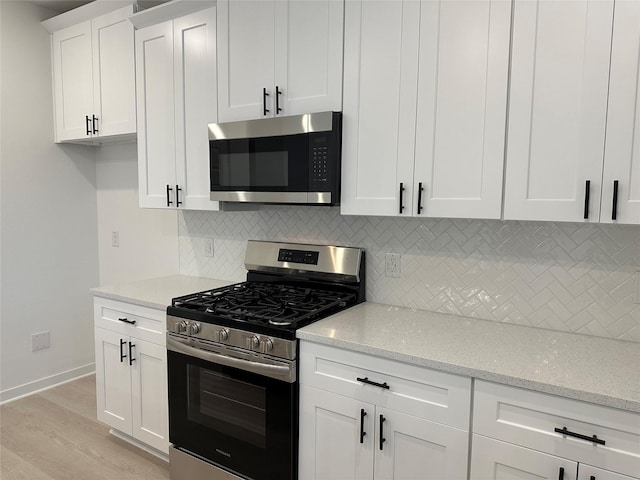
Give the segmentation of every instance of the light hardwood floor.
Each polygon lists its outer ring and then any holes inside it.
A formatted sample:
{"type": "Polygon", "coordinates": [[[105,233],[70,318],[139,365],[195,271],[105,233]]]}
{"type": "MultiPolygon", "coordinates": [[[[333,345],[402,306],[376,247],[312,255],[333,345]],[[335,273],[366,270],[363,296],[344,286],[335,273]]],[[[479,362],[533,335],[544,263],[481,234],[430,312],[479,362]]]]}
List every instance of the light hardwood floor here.
{"type": "Polygon", "coordinates": [[[0,480],[156,480],[169,479],[168,464],[161,460],[109,434],[109,427],[96,421],[95,376],[92,375],[4,405],[0,407],[0,480]]]}

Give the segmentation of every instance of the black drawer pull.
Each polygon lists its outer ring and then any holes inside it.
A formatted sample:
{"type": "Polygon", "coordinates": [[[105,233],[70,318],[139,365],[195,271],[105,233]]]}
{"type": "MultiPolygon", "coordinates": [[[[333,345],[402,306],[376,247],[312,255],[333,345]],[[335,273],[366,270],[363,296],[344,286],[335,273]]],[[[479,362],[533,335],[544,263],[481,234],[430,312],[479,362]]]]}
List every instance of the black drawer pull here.
{"type": "Polygon", "coordinates": [[[125,317],[121,318],[118,318],[119,321],[133,325],[135,325],[136,321],[137,320],[129,320],[125,317]]]}
{"type": "Polygon", "coordinates": [[[605,445],[605,441],[601,439],[598,439],[596,435],[590,436],[580,434],[569,431],[566,426],[561,429],[559,428],[554,428],[554,432],[564,435],[595,443],[601,445],[605,445]]]}
{"type": "Polygon", "coordinates": [[[364,418],[367,414],[365,410],[361,408],[360,419],[360,443],[363,444],[364,437],[366,436],[366,432],[364,432],[364,418]]]}
{"type": "Polygon", "coordinates": [[[369,380],[367,376],[363,378],[357,377],[356,380],[363,383],[379,387],[385,389],[390,389],[389,385],[385,382],[381,384],[381,383],[376,382],[369,380]]]}

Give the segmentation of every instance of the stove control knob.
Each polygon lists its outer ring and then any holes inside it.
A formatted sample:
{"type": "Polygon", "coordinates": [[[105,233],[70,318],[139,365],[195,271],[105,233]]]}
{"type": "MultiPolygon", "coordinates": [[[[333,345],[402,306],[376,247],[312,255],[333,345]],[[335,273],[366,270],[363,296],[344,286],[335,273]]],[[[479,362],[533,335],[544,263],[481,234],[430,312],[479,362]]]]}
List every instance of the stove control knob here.
{"type": "Polygon", "coordinates": [[[229,332],[228,329],[224,328],[220,330],[219,331],[219,340],[223,342],[228,340],[229,336],[229,332]]]}
{"type": "Polygon", "coordinates": [[[193,323],[189,323],[188,328],[189,326],[189,335],[195,335],[199,333],[200,331],[200,326],[198,323],[192,322],[193,323]]]}
{"type": "Polygon", "coordinates": [[[188,325],[186,321],[182,320],[183,321],[179,321],[175,326],[177,334],[178,333],[186,333],[187,329],[187,325],[188,325]]]}
{"type": "Polygon", "coordinates": [[[252,349],[256,349],[260,346],[260,342],[259,338],[255,335],[254,335],[247,337],[247,348],[252,349]]]}
{"type": "Polygon", "coordinates": [[[274,345],[272,339],[268,338],[266,338],[261,342],[262,344],[262,349],[264,353],[269,352],[273,350],[274,345]]]}

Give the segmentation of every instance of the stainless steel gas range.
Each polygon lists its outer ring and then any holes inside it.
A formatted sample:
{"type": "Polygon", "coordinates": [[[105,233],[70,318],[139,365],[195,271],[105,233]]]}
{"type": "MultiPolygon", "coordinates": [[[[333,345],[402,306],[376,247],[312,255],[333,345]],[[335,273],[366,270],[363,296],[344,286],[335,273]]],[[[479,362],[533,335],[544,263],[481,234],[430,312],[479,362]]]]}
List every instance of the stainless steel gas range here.
{"type": "Polygon", "coordinates": [[[365,301],[365,253],[361,248],[248,241],[246,255],[247,281],[221,288],[175,298],[167,311],[167,333],[169,394],[170,471],[172,480],[229,480],[233,479],[268,480],[297,480],[298,390],[296,361],[298,352],[296,330],[315,321],[365,301]]]}

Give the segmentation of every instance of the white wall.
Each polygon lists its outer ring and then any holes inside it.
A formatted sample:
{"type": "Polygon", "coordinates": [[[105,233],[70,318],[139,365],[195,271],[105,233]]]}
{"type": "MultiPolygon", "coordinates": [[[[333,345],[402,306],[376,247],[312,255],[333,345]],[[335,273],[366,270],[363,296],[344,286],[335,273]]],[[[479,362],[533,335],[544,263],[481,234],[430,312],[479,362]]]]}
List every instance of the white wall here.
{"type": "Polygon", "coordinates": [[[52,12],[26,2],[1,0],[0,4],[1,80],[1,186],[1,253],[0,290],[1,296],[0,329],[0,399],[6,399],[92,370],[94,361],[92,303],[89,288],[98,284],[97,221],[95,151],[89,147],[54,145],[53,140],[53,123],[49,34],[40,26],[40,21],[51,16],[52,12]],[[31,333],[50,331],[51,349],[31,352],[31,333]]]}
{"type": "Polygon", "coordinates": [[[177,214],[175,210],[142,209],[138,207],[138,177],[136,144],[102,146],[97,150],[97,185],[99,264],[100,268],[100,285],[104,285],[178,273],[178,231],[177,214]],[[119,247],[112,247],[112,231],[119,231],[119,247]]]}

